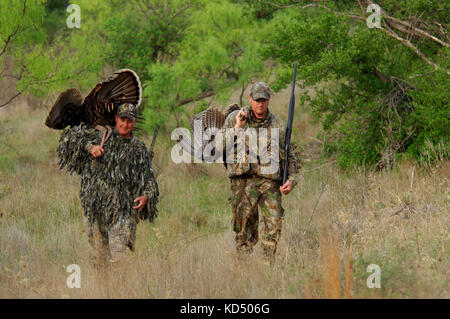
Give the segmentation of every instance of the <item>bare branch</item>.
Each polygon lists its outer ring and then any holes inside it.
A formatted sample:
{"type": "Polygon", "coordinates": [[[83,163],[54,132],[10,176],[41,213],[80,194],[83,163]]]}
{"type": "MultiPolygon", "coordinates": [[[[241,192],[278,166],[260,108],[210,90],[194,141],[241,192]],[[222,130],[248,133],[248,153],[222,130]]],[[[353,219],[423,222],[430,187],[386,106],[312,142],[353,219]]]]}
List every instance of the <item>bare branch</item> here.
{"type": "MultiPolygon", "coordinates": [[[[408,40],[401,37],[391,29],[380,27],[379,29],[381,30],[393,38],[410,48],[423,60],[428,64],[432,66],[433,66],[434,70],[440,69],[440,68],[437,64],[432,61],[427,57],[415,46],[408,40]]],[[[450,72],[449,70],[445,70],[446,74],[450,76],[450,72]]]]}
{"type": "Polygon", "coordinates": [[[436,22],[430,22],[431,24],[436,26],[439,27],[439,32],[443,35],[445,36],[447,41],[450,41],[450,38],[447,33],[446,29],[448,29],[448,25],[447,27],[446,25],[444,29],[444,25],[440,23],[436,22]]]}
{"type": "Polygon", "coordinates": [[[197,97],[189,98],[178,101],[174,107],[178,107],[189,103],[201,100],[207,97],[213,96],[215,94],[214,90],[210,89],[198,95],[197,97]]]}
{"type": "Polygon", "coordinates": [[[392,27],[402,32],[406,33],[411,32],[415,35],[425,37],[430,39],[438,43],[443,46],[448,47],[450,46],[450,43],[445,42],[423,30],[419,28],[413,26],[409,23],[395,18],[387,15],[385,15],[384,18],[386,23],[388,24],[392,27]],[[407,28],[409,29],[405,29],[405,27],[407,28]]]}
{"type": "Polygon", "coordinates": [[[0,108],[5,106],[10,103],[15,99],[21,95],[24,91],[24,89],[20,91],[14,95],[6,102],[2,104],[0,104],[0,108]]]}
{"type": "Polygon", "coordinates": [[[306,9],[311,8],[319,8],[333,13],[337,15],[347,16],[347,17],[359,20],[361,20],[365,21],[366,19],[365,17],[356,15],[349,14],[332,10],[326,6],[320,4],[314,3],[307,4],[302,6],[300,5],[280,5],[270,2],[271,1],[258,0],[258,2],[269,5],[271,5],[279,9],[290,8],[306,9]]]}
{"type": "Polygon", "coordinates": [[[22,14],[20,19],[14,31],[10,34],[8,36],[4,42],[4,44],[2,49],[0,52],[0,56],[4,55],[8,46],[8,45],[13,37],[16,36],[21,26],[21,23],[26,11],[26,0],[24,0],[23,5],[22,14]]]}
{"type": "Polygon", "coordinates": [[[358,3],[360,7],[362,15],[363,17],[365,14],[365,12],[362,4],[360,0],[357,0],[358,3]]]}
{"type": "MultiPolygon", "coordinates": [[[[43,79],[38,79],[30,77],[30,79],[35,80],[30,82],[23,88],[23,89],[12,96],[9,100],[2,104],[0,104],[0,108],[5,106],[10,103],[15,99],[17,98],[23,93],[30,87],[32,87],[36,85],[48,84],[49,83],[61,81],[68,80],[83,73],[83,70],[67,75],[65,78],[55,79],[55,78],[57,71],[56,69],[54,73],[43,79]]],[[[26,69],[26,65],[22,65],[21,72],[18,77],[13,77],[19,80],[21,79],[23,74],[26,69]]]]}
{"type": "Polygon", "coordinates": [[[182,8],[172,15],[170,19],[171,21],[172,22],[177,16],[181,14],[185,11],[191,8],[191,4],[189,2],[189,4],[182,8]]]}
{"type": "Polygon", "coordinates": [[[375,68],[377,67],[373,67],[373,70],[376,76],[384,83],[390,82],[391,81],[391,77],[386,77],[382,72],[377,69],[375,68]]]}

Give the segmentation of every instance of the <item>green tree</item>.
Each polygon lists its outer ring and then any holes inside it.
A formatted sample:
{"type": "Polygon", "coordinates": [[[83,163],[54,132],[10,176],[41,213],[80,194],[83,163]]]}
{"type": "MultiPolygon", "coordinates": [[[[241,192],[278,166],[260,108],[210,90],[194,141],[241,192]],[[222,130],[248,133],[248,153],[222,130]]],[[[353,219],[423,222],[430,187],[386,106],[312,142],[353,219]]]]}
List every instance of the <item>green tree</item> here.
{"type": "MultiPolygon", "coordinates": [[[[397,153],[409,153],[419,158],[425,154],[430,158],[440,156],[429,150],[440,149],[445,157],[449,152],[449,118],[448,103],[449,73],[448,1],[406,0],[402,2],[391,0],[377,1],[382,8],[379,28],[369,28],[366,23],[370,15],[365,9],[373,2],[366,0],[325,1],[287,0],[258,1],[240,0],[169,0],[141,0],[124,1],[78,0],[81,9],[81,29],[68,29],[65,23],[67,2],[18,0],[8,0],[0,2],[0,64],[7,55],[14,60],[14,68],[0,75],[17,78],[17,96],[24,92],[45,96],[74,86],[85,92],[109,75],[105,68],[132,68],[140,75],[144,88],[144,129],[150,130],[157,124],[182,126],[189,104],[194,104],[195,112],[217,103],[224,103],[232,90],[241,89],[242,93],[255,77],[267,79],[275,66],[278,70],[278,78],[272,85],[277,90],[290,82],[293,62],[298,63],[298,84],[317,86],[315,96],[301,96],[302,102],[309,102],[316,117],[323,124],[323,137],[329,153],[338,155],[339,162],[344,166],[366,163],[376,163],[383,167],[391,167],[397,153]]],[[[0,102],[0,107],[12,100],[14,96],[0,102]]]]}
{"type": "Polygon", "coordinates": [[[447,106],[449,82],[449,45],[445,12],[449,12],[450,4],[445,1],[404,1],[401,5],[396,1],[377,1],[381,8],[380,28],[369,28],[366,23],[370,13],[365,12],[371,1],[349,1],[320,3],[308,1],[262,1],[277,9],[270,22],[273,26],[267,36],[268,41],[264,48],[264,55],[280,62],[278,88],[289,82],[292,63],[297,62],[299,66],[299,77],[304,85],[314,85],[324,81],[329,84],[318,90],[314,97],[302,96],[303,102],[308,101],[317,117],[323,125],[326,144],[330,153],[337,152],[339,162],[344,166],[366,163],[371,164],[377,163],[381,167],[391,167],[397,153],[408,152],[419,158],[427,140],[434,144],[443,144],[447,150],[449,146],[449,111],[447,106]]]}
{"type": "MultiPolygon", "coordinates": [[[[13,78],[19,80],[23,77],[27,69],[36,65],[33,61],[24,61],[20,52],[23,48],[27,48],[33,44],[39,45],[45,42],[46,38],[46,33],[43,27],[43,21],[45,10],[44,1],[9,0],[0,2],[0,64],[2,71],[0,74],[0,79],[7,77],[13,78]],[[6,57],[12,58],[15,65],[12,69],[7,69],[3,67],[6,57]]],[[[4,101],[0,101],[0,107],[5,106],[18,96],[24,92],[26,88],[19,88],[18,92],[4,101]]]]}
{"type": "Polygon", "coordinates": [[[117,1],[111,1],[111,6],[113,10],[101,27],[107,45],[107,62],[112,65],[132,68],[142,76],[144,81],[147,80],[147,67],[155,62],[164,63],[173,61],[177,54],[176,44],[184,38],[188,25],[191,21],[190,16],[194,11],[198,9],[203,1],[197,0],[149,0],[134,0],[129,2],[117,1]]]}
{"type": "MultiPolygon", "coordinates": [[[[0,54],[0,64],[4,63],[3,59],[8,56],[14,61],[13,69],[1,76],[16,78],[17,93],[13,96],[0,104],[0,106],[6,105],[16,97],[25,92],[40,96],[46,96],[71,86],[86,90],[91,88],[98,80],[98,76],[104,65],[103,45],[101,37],[96,28],[95,19],[82,19],[82,29],[68,29],[65,20],[68,15],[59,5],[54,7],[53,2],[21,0],[7,0],[0,3],[0,12],[2,19],[0,26],[0,35],[4,44],[0,54]]],[[[89,13],[90,6],[83,6],[88,1],[80,0],[79,4],[87,10],[82,13],[89,13]]],[[[92,18],[97,11],[92,10],[92,18]]]]}
{"type": "MultiPolygon", "coordinates": [[[[146,118],[150,118],[155,109],[158,110],[159,121],[164,121],[172,114],[175,118],[177,127],[182,124],[181,115],[185,113],[186,104],[214,96],[220,103],[226,100],[231,89],[238,88],[244,89],[252,77],[262,71],[263,60],[259,52],[260,41],[258,23],[246,17],[244,7],[225,1],[208,1],[202,9],[194,12],[191,17],[189,26],[183,39],[177,46],[177,57],[173,62],[165,63],[158,62],[148,67],[150,79],[146,86],[145,96],[151,109],[145,114],[146,118]]],[[[203,103],[198,111],[209,106],[203,103]]]]}

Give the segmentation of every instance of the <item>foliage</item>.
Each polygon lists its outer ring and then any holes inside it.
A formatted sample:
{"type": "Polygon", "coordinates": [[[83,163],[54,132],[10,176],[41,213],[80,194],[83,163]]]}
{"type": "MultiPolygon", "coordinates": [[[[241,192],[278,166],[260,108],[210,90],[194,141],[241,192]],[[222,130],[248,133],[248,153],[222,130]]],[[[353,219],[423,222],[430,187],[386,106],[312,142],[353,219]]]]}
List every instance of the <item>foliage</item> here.
{"type": "MultiPolygon", "coordinates": [[[[86,90],[91,88],[98,80],[98,76],[104,65],[103,53],[100,35],[94,31],[97,27],[90,19],[82,20],[82,29],[67,29],[62,9],[58,6],[54,8],[52,4],[43,1],[9,0],[0,4],[0,13],[2,17],[15,17],[5,24],[2,23],[1,35],[3,39],[9,36],[10,40],[5,47],[5,56],[11,57],[14,62],[14,68],[7,74],[2,74],[16,79],[17,89],[20,93],[24,92],[33,94],[40,97],[47,96],[70,86],[86,90]],[[52,18],[61,23],[60,27],[55,30],[52,18]],[[18,26],[18,33],[13,31],[18,26]]],[[[81,6],[85,1],[79,1],[81,6]]]]}
{"type": "Polygon", "coordinates": [[[298,85],[315,87],[315,94],[300,96],[300,103],[308,104],[323,127],[322,138],[329,155],[336,154],[340,164],[346,167],[366,163],[391,168],[398,154],[407,153],[420,159],[423,154],[430,160],[431,149],[444,148],[440,154],[445,157],[450,146],[448,99],[449,77],[448,13],[450,9],[449,1],[406,0],[401,3],[393,0],[376,1],[384,11],[380,29],[367,27],[366,20],[369,15],[365,9],[370,1],[331,1],[321,2],[301,0],[250,1],[246,0],[190,0],[76,1],[81,8],[81,29],[68,29],[65,24],[67,1],[47,1],[7,0],[0,3],[1,24],[0,63],[7,55],[13,58],[16,67],[8,73],[0,75],[16,78],[18,91],[44,96],[60,92],[68,87],[78,87],[85,93],[114,69],[129,68],[136,70],[143,82],[144,96],[142,111],[145,120],[140,127],[149,132],[158,124],[171,128],[186,125],[185,120],[192,112],[226,103],[231,91],[244,90],[256,79],[269,80],[276,91],[290,83],[293,62],[298,64],[298,85]],[[277,68],[277,79],[270,75],[277,68]]]}
{"type": "MultiPolygon", "coordinates": [[[[380,29],[369,29],[364,21],[349,18],[359,9],[355,3],[351,5],[341,4],[339,12],[333,4],[326,8],[291,8],[276,12],[270,22],[273,26],[264,50],[265,57],[278,60],[282,65],[279,74],[278,88],[289,82],[292,62],[299,63],[299,78],[304,80],[303,86],[324,83],[328,85],[317,89],[315,97],[303,96],[301,101],[309,102],[316,116],[322,122],[327,146],[330,153],[338,152],[338,161],[344,166],[366,163],[371,164],[377,163],[382,167],[391,167],[397,153],[406,152],[419,156],[426,140],[436,143],[442,142],[449,147],[449,130],[448,89],[450,85],[448,73],[449,66],[448,49],[427,38],[411,35],[418,50],[441,68],[434,70],[413,50],[380,29]]],[[[392,10],[388,14],[402,18],[423,15],[417,24],[441,17],[442,10],[449,9],[448,4],[436,3],[424,9],[424,1],[408,1],[400,6],[395,1],[378,1],[382,8],[392,10]]]]}
{"type": "Polygon", "coordinates": [[[113,1],[113,10],[101,27],[108,45],[107,62],[112,65],[119,66],[126,66],[135,70],[142,75],[144,80],[148,80],[146,70],[151,63],[159,62],[163,63],[171,61],[175,58],[176,52],[175,46],[184,38],[189,21],[189,16],[193,11],[198,9],[202,1],[196,0],[172,0],[168,1],[158,0],[147,1],[141,0],[136,0],[128,2],[113,1]]]}
{"type": "Polygon", "coordinates": [[[224,1],[210,1],[200,10],[196,11],[191,18],[191,23],[183,40],[178,46],[178,58],[172,63],[154,63],[148,69],[150,80],[145,91],[145,96],[153,111],[155,108],[163,121],[171,114],[175,114],[177,127],[182,124],[178,116],[186,111],[185,105],[191,102],[200,100],[205,97],[214,96],[220,101],[225,101],[232,88],[246,86],[250,81],[251,77],[262,71],[263,62],[258,52],[257,30],[254,22],[243,19],[244,13],[241,7],[224,1]]]}

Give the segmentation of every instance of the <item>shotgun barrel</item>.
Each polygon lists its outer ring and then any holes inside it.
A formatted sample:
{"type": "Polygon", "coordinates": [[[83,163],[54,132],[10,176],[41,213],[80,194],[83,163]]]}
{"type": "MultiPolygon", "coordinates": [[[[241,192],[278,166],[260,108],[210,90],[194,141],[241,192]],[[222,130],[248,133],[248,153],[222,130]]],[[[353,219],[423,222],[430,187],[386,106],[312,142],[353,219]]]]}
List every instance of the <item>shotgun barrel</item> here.
{"type": "Polygon", "coordinates": [[[286,129],[285,142],[285,159],[283,177],[283,181],[282,186],[286,183],[288,176],[288,159],[290,143],[293,122],[293,118],[295,106],[295,86],[296,78],[297,64],[294,64],[294,71],[293,75],[292,88],[290,100],[288,117],[288,121],[286,129]]]}

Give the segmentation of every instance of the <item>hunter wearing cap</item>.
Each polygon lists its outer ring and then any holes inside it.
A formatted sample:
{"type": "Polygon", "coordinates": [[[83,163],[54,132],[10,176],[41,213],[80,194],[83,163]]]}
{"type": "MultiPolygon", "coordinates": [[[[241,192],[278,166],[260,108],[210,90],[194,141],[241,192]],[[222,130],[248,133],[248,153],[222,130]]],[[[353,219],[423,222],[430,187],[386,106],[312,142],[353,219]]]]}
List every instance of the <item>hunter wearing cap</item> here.
{"type": "Polygon", "coordinates": [[[134,252],[136,227],[140,219],[147,219],[151,221],[157,216],[158,186],[151,165],[149,153],[144,143],[135,137],[132,132],[136,123],[137,115],[137,107],[132,104],[121,104],[115,117],[116,123],[112,133],[103,146],[100,146],[102,138],[101,132],[82,123],[64,131],[60,139],[57,151],[62,169],[65,165],[70,172],[76,171],[81,177],[81,189],[80,193],[81,203],[87,222],[87,233],[92,255],[92,260],[96,266],[104,266],[108,261],[113,262],[122,260],[126,254],[127,248],[134,252]]]}
{"type": "Polygon", "coordinates": [[[260,241],[263,254],[267,262],[273,263],[278,243],[281,233],[284,211],[281,205],[281,194],[288,195],[296,184],[297,160],[295,145],[291,144],[289,154],[285,155],[285,128],[283,122],[268,109],[272,92],[265,82],[256,82],[251,87],[249,96],[250,106],[235,111],[228,115],[222,130],[226,155],[227,173],[231,183],[231,203],[233,214],[233,227],[236,234],[235,237],[236,247],[239,252],[251,252],[254,246],[260,241]],[[288,157],[288,180],[282,185],[284,162],[288,157]],[[258,234],[258,225],[261,217],[261,235],[258,234]],[[250,138],[252,132],[256,133],[255,138],[250,138]]]}

